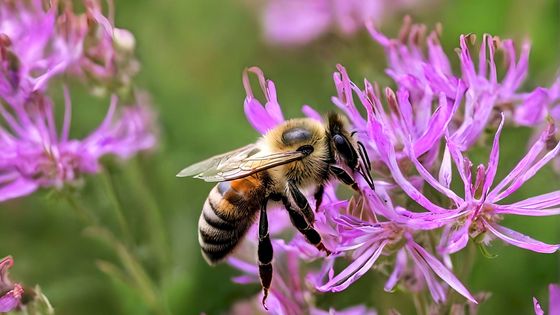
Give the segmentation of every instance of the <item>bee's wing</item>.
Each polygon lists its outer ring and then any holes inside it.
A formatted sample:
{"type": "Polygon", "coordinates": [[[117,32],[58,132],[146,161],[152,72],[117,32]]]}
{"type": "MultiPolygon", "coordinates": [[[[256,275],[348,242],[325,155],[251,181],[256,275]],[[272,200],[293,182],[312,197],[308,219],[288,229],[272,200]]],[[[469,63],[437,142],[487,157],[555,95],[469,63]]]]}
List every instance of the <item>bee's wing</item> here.
{"type": "Polygon", "coordinates": [[[228,160],[241,160],[247,157],[256,154],[252,151],[258,152],[259,151],[256,144],[249,144],[247,146],[218,155],[214,156],[202,161],[195,164],[189,166],[180,171],[176,176],[179,177],[184,177],[200,175],[202,173],[211,169],[216,169],[227,163],[228,160]]]}
{"type": "Polygon", "coordinates": [[[300,159],[306,155],[299,151],[290,151],[277,153],[265,154],[253,143],[242,148],[216,156],[190,166],[182,170],[177,176],[180,177],[191,176],[202,179],[208,182],[216,182],[227,181],[242,178],[264,170],[300,159]]]}

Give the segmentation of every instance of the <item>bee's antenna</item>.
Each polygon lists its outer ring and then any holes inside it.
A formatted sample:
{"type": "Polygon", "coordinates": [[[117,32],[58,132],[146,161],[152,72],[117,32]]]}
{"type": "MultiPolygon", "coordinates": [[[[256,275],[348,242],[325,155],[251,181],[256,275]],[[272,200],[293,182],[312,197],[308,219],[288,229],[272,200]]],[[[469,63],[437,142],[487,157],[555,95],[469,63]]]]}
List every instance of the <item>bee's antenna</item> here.
{"type": "Polygon", "coordinates": [[[372,170],[371,169],[371,165],[367,151],[365,147],[362,142],[358,141],[357,140],[358,147],[359,145],[359,149],[358,151],[367,168],[368,171],[372,170]]]}
{"type": "Polygon", "coordinates": [[[374,185],[373,179],[372,179],[370,171],[371,171],[371,163],[364,144],[362,142],[358,141],[357,140],[358,148],[358,152],[362,161],[362,162],[359,167],[359,172],[363,177],[366,181],[372,190],[375,190],[374,185]]]}
{"type": "Polygon", "coordinates": [[[365,180],[370,188],[375,191],[375,188],[373,180],[369,171],[365,170],[364,170],[363,166],[360,165],[359,172],[365,180]]]}

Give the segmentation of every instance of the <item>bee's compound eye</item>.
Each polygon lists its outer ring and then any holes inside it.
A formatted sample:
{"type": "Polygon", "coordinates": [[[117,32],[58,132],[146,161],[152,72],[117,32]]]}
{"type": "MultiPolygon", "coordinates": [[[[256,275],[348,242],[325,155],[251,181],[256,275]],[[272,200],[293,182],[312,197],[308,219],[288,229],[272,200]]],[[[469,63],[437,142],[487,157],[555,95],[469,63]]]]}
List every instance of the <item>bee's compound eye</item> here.
{"type": "Polygon", "coordinates": [[[334,134],[332,140],[336,149],[346,161],[349,167],[353,169],[357,166],[357,154],[355,150],[347,139],[343,136],[339,134],[334,134]]]}
{"type": "Polygon", "coordinates": [[[345,147],[348,145],[346,139],[342,136],[338,134],[335,134],[333,137],[333,141],[336,147],[338,148],[345,147]]]}
{"type": "Polygon", "coordinates": [[[299,151],[305,154],[305,155],[309,155],[314,151],[314,147],[311,145],[303,145],[296,150],[299,151]]]}
{"type": "Polygon", "coordinates": [[[282,134],[282,140],[286,145],[290,145],[295,144],[301,142],[308,141],[311,137],[311,132],[307,129],[299,127],[295,127],[287,130],[282,134]]]}

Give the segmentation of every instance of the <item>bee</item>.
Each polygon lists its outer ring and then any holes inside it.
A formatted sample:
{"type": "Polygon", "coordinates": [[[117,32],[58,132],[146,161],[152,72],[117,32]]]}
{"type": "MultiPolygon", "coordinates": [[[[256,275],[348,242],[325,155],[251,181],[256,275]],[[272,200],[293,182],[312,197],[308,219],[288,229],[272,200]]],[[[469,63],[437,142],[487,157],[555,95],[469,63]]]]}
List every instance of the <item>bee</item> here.
{"type": "Polygon", "coordinates": [[[204,204],[198,223],[198,238],[203,256],[210,265],[216,264],[232,253],[249,228],[259,216],[258,241],[258,255],[259,274],[264,295],[262,302],[264,306],[271,283],[273,272],[272,268],[273,250],[268,230],[267,207],[269,202],[281,202],[289,214],[291,222],[296,229],[305,236],[306,240],[320,250],[330,254],[329,250],[325,247],[319,234],[313,227],[314,213],[303,191],[313,192],[316,200],[315,210],[321,205],[325,184],[331,179],[337,179],[358,191],[358,187],[352,175],[357,172],[361,174],[372,189],[373,185],[370,173],[369,160],[364,145],[353,139],[346,126],[347,122],[344,117],[332,112],[328,117],[326,125],[312,118],[302,118],[287,120],[269,131],[256,142],[230,152],[215,156],[185,168],[176,175],[180,177],[192,176],[210,182],[219,182],[210,192],[204,204]]]}

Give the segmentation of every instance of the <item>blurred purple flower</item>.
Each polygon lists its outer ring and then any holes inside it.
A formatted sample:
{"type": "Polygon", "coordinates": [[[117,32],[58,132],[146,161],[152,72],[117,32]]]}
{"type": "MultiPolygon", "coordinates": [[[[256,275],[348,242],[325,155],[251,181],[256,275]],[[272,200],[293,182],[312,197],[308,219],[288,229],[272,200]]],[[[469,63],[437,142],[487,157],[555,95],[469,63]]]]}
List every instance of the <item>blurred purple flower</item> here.
{"type": "MultiPolygon", "coordinates": [[[[57,14],[55,5],[51,6],[45,11],[40,0],[30,1],[3,1],[0,6],[0,96],[12,106],[22,103],[33,91],[45,90],[48,79],[64,71],[69,65],[78,60],[81,53],[83,34],[77,36],[73,33],[65,37],[56,34],[57,30],[56,22],[57,14]]],[[[83,33],[83,30],[73,29],[73,32],[83,33]]]]}
{"type": "Polygon", "coordinates": [[[152,148],[155,144],[153,114],[147,104],[142,103],[117,109],[118,97],[113,97],[107,113],[99,127],[82,140],[70,139],[71,106],[69,93],[65,89],[65,113],[61,132],[57,131],[54,115],[54,104],[47,96],[37,93],[33,94],[22,107],[18,107],[12,111],[0,104],[0,113],[6,124],[5,128],[0,125],[0,202],[29,194],[41,187],[61,188],[65,184],[72,183],[81,178],[83,173],[95,173],[99,171],[99,158],[111,154],[126,159],[139,151],[152,148]]]}
{"type": "Polygon", "coordinates": [[[110,20],[102,15],[99,1],[93,0],[85,1],[86,12],[78,15],[74,13],[70,2],[60,3],[61,13],[57,12],[60,5],[56,2],[49,3],[44,10],[42,0],[32,0],[28,1],[5,1],[0,4],[0,96],[12,107],[22,103],[35,92],[45,90],[50,78],[63,73],[72,73],[85,81],[114,88],[130,87],[131,77],[138,72],[138,65],[132,54],[134,47],[134,37],[126,30],[114,28],[110,20]]]}
{"type": "Polygon", "coordinates": [[[426,26],[420,24],[412,25],[410,18],[406,18],[398,39],[391,39],[378,32],[370,22],[368,28],[373,38],[385,48],[389,66],[386,72],[399,86],[408,89],[413,103],[431,103],[432,98],[443,92],[448,99],[455,100],[462,94],[457,92],[458,82],[462,80],[466,88],[466,94],[462,116],[454,117],[455,124],[451,126],[450,136],[463,152],[476,141],[487,126],[498,121],[496,112],[505,112],[517,124],[533,126],[542,122],[552,104],[558,101],[560,88],[557,83],[549,89],[538,87],[530,93],[518,92],[527,75],[530,43],[524,42],[518,58],[514,43],[511,39],[503,40],[485,33],[478,52],[478,64],[474,63],[468,41],[474,42],[474,35],[462,35],[459,41],[461,46],[457,51],[461,67],[461,75],[455,75],[451,68],[449,59],[439,41],[440,26],[426,37],[426,26]],[[505,56],[507,64],[503,78],[498,78],[495,56],[497,50],[501,50],[505,56]],[[425,40],[428,54],[424,53],[423,44],[425,40]]]}
{"type": "Polygon", "coordinates": [[[300,45],[305,44],[319,37],[334,28],[344,35],[349,35],[362,28],[365,21],[380,21],[393,11],[411,6],[418,1],[410,0],[389,1],[357,0],[268,0],[265,5],[263,17],[264,33],[265,39],[273,44],[284,45],[300,45]]]}
{"type": "Polygon", "coordinates": [[[19,307],[24,290],[20,284],[15,284],[11,282],[8,276],[8,270],[13,266],[14,262],[12,257],[8,256],[0,260],[0,313],[9,312],[19,307]]]}
{"type": "Polygon", "coordinates": [[[135,40],[127,31],[114,28],[110,19],[102,15],[99,0],[88,0],[84,2],[86,12],[78,15],[73,12],[71,2],[50,2],[44,10],[42,0],[26,1],[9,1],[0,3],[0,99],[4,102],[0,106],[0,114],[4,122],[0,127],[0,201],[26,195],[41,187],[61,188],[64,184],[75,182],[84,173],[96,173],[99,169],[99,158],[110,153],[125,159],[139,151],[155,146],[153,115],[142,93],[133,95],[138,105],[117,107],[117,98],[113,96],[109,110],[102,124],[86,138],[81,140],[69,139],[71,109],[69,93],[65,90],[65,113],[61,131],[57,132],[54,116],[55,108],[50,98],[45,94],[49,79],[60,74],[72,74],[91,83],[103,83],[118,88],[116,81],[130,85],[130,77],[134,72],[126,72],[129,77],[118,71],[120,63],[135,62],[131,55],[135,40]]]}
{"type": "Polygon", "coordinates": [[[366,306],[362,305],[357,305],[359,306],[354,306],[338,311],[333,308],[331,308],[328,310],[323,310],[315,308],[310,309],[310,315],[376,315],[377,313],[375,310],[367,308],[366,306]]]}
{"type": "Polygon", "coordinates": [[[83,78],[95,84],[97,88],[122,89],[126,91],[130,88],[133,76],[139,72],[139,64],[134,57],[135,39],[132,33],[125,29],[118,28],[114,27],[113,15],[114,17],[112,0],[107,1],[109,9],[108,18],[103,15],[100,1],[96,0],[86,0],[86,13],[81,15],[75,15],[69,11],[69,18],[76,21],[70,28],[74,27],[79,24],[82,20],[86,22],[88,28],[83,41],[83,52],[78,62],[74,64],[71,70],[83,78]]]}
{"type": "MultiPolygon", "coordinates": [[[[549,303],[548,314],[553,315],[560,314],[560,286],[556,284],[549,284],[549,303]]],[[[533,302],[535,315],[543,315],[545,314],[537,299],[533,296],[533,302]]]]}

